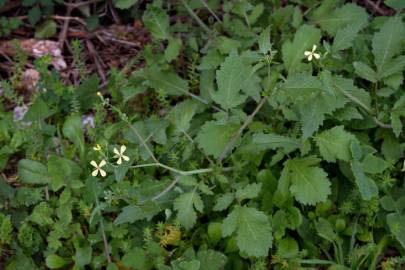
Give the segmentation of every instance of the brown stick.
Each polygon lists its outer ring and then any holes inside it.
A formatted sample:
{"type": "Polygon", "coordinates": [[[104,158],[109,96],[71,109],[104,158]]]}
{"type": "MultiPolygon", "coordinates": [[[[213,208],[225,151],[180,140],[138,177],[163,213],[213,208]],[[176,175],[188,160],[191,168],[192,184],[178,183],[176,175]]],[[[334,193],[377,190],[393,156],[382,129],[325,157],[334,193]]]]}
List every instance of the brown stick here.
{"type": "Polygon", "coordinates": [[[97,68],[97,70],[103,82],[107,81],[107,79],[102,66],[101,65],[100,61],[99,56],[96,51],[93,44],[92,43],[89,39],[86,39],[86,45],[88,49],[90,55],[93,58],[97,68]]]}
{"type": "MultiPolygon", "coordinates": [[[[62,51],[63,49],[64,43],[66,39],[67,33],[67,32],[69,25],[70,19],[68,19],[64,21],[63,27],[60,33],[59,38],[59,46],[62,51]]],[[[70,18],[71,13],[72,11],[72,7],[68,6],[66,14],[66,17],[70,18]]]]}

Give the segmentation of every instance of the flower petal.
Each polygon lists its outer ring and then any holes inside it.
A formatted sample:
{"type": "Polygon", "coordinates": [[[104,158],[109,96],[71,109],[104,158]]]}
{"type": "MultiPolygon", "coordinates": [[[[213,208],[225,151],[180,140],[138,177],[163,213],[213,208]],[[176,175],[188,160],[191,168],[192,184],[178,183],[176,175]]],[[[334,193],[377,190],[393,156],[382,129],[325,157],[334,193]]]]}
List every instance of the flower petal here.
{"type": "Polygon", "coordinates": [[[99,169],[95,169],[92,173],[91,175],[94,177],[96,177],[98,173],[99,169]]]}
{"type": "Polygon", "coordinates": [[[106,172],[104,170],[100,169],[100,174],[103,178],[104,177],[106,176],[106,172]]]}
{"type": "Polygon", "coordinates": [[[119,155],[120,154],[117,148],[114,148],[113,151],[116,155],[119,155]]]}
{"type": "Polygon", "coordinates": [[[122,155],[122,157],[125,161],[129,161],[130,160],[128,156],[124,155],[122,155]]]}
{"type": "Polygon", "coordinates": [[[122,164],[122,160],[121,155],[117,161],[117,164],[120,165],[122,164]]]}
{"type": "Polygon", "coordinates": [[[309,51],[305,51],[304,54],[306,56],[310,56],[308,55],[313,54],[309,51]]]}
{"type": "Polygon", "coordinates": [[[316,49],[318,47],[314,44],[312,48],[312,52],[314,52],[316,49]]]}
{"type": "Polygon", "coordinates": [[[104,160],[102,160],[99,165],[100,168],[106,165],[106,161],[104,160]]]}
{"type": "Polygon", "coordinates": [[[317,59],[321,58],[320,57],[320,54],[316,53],[314,53],[313,56],[317,59]]]}
{"type": "Polygon", "coordinates": [[[96,161],[93,160],[89,163],[96,168],[98,168],[98,166],[96,162],[96,161]]]}
{"type": "Polygon", "coordinates": [[[308,57],[308,61],[311,61],[313,57],[313,56],[312,52],[308,57]]]}
{"type": "Polygon", "coordinates": [[[120,153],[123,154],[125,152],[126,148],[125,144],[124,146],[123,144],[120,149],[120,153]]]}

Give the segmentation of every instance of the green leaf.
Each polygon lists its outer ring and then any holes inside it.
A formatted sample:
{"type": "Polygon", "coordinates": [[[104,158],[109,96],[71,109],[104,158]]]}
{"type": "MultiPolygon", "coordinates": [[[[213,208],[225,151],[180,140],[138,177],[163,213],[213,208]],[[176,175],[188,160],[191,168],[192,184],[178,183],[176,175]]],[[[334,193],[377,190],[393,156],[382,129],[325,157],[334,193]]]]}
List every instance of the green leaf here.
{"type": "Polygon", "coordinates": [[[79,180],[80,178],[81,170],[80,166],[75,163],[74,161],[54,155],[51,155],[48,159],[48,163],[47,165],[49,174],[51,175],[51,187],[53,191],[57,191],[63,186],[70,186],[74,180],[79,180]]]}
{"type": "Polygon", "coordinates": [[[358,161],[354,159],[351,163],[351,167],[353,174],[355,178],[355,181],[359,189],[361,196],[364,200],[369,200],[373,198],[378,196],[378,188],[376,184],[373,179],[370,178],[365,175],[362,164],[358,161]]]}
{"type": "Polygon", "coordinates": [[[355,140],[355,136],[348,132],[344,130],[344,126],[338,126],[331,129],[325,131],[317,135],[315,138],[316,143],[319,148],[321,154],[323,158],[327,161],[332,162],[336,162],[337,159],[345,161],[349,161],[351,158],[350,147],[352,139],[355,140]]]}
{"type": "Polygon", "coordinates": [[[30,184],[46,184],[50,183],[51,179],[48,173],[46,166],[39,162],[31,160],[25,159],[23,159],[19,161],[18,166],[18,173],[20,178],[23,183],[30,184]]]}
{"type": "Polygon", "coordinates": [[[174,125],[178,131],[182,133],[186,133],[190,127],[190,123],[196,112],[198,107],[198,104],[191,100],[187,100],[177,104],[176,105],[169,113],[167,119],[174,125]]]}
{"type": "Polygon", "coordinates": [[[137,0],[114,0],[114,6],[119,9],[127,9],[134,5],[139,1],[137,0]]]}
{"type": "Polygon", "coordinates": [[[135,247],[131,249],[123,256],[122,261],[124,265],[124,266],[129,267],[133,269],[149,269],[151,268],[150,263],[151,265],[151,261],[148,258],[143,249],[139,247],[135,247]]]}
{"type": "Polygon", "coordinates": [[[245,64],[242,57],[235,54],[230,54],[221,65],[219,70],[217,70],[216,75],[216,79],[218,87],[218,91],[212,91],[211,96],[214,101],[222,106],[226,110],[237,106],[241,104],[246,100],[246,96],[240,93],[243,84],[248,77],[250,73],[250,69],[249,65],[245,64]]]}
{"type": "Polygon", "coordinates": [[[224,237],[232,235],[235,231],[237,245],[240,251],[247,254],[248,256],[257,257],[263,257],[268,255],[268,252],[272,244],[272,235],[271,226],[268,217],[262,212],[254,208],[243,206],[236,206],[223,222],[222,227],[223,235],[224,237]]]}
{"type": "Polygon", "coordinates": [[[384,3],[386,5],[390,7],[399,11],[400,10],[405,8],[405,2],[402,0],[385,0],[384,3]]]}
{"type": "Polygon", "coordinates": [[[237,200],[241,201],[245,199],[252,199],[258,196],[261,190],[262,186],[262,184],[260,183],[251,183],[253,184],[249,184],[246,186],[237,190],[236,195],[237,200]]]}
{"type": "Polygon", "coordinates": [[[292,259],[297,257],[299,253],[299,247],[297,242],[291,237],[287,237],[282,239],[278,242],[277,251],[277,255],[283,258],[288,259],[292,259]]]}
{"type": "Polygon", "coordinates": [[[81,155],[85,154],[84,153],[84,137],[82,123],[81,117],[78,115],[73,115],[69,117],[68,117],[63,126],[63,135],[66,137],[72,142],[79,147],[81,155]]]}
{"type": "Polygon", "coordinates": [[[31,25],[35,26],[38,22],[40,19],[42,14],[41,13],[41,9],[40,11],[39,7],[35,6],[36,7],[31,8],[28,13],[28,21],[29,21],[31,25]]]}
{"type": "Polygon", "coordinates": [[[301,121],[301,128],[304,138],[309,138],[314,132],[318,130],[323,123],[326,114],[331,113],[331,107],[324,101],[320,95],[317,95],[309,99],[302,103],[300,107],[301,121]]]}
{"type": "Polygon", "coordinates": [[[209,249],[210,250],[200,250],[197,254],[197,258],[199,262],[200,260],[200,270],[222,270],[224,267],[227,261],[227,257],[223,254],[217,251],[209,249]]]}
{"type": "Polygon", "coordinates": [[[191,94],[187,91],[189,90],[188,82],[180,77],[176,74],[171,72],[164,72],[160,71],[155,68],[148,68],[143,70],[142,74],[146,80],[148,80],[150,86],[157,91],[163,90],[170,95],[174,95],[191,94]]]}
{"type": "Polygon", "coordinates": [[[150,31],[154,38],[159,39],[167,39],[170,37],[169,30],[169,17],[164,10],[160,8],[153,5],[148,5],[147,9],[144,13],[142,18],[145,25],[148,30],[150,31]]]}
{"type": "Polygon", "coordinates": [[[320,167],[316,166],[320,161],[320,159],[319,159],[312,156],[304,158],[296,158],[285,161],[278,189],[283,190],[283,185],[289,186],[289,190],[296,200],[303,204],[312,205],[321,202],[325,202],[331,193],[330,185],[331,185],[326,173],[320,167]]]}
{"type": "Polygon", "coordinates": [[[30,106],[28,111],[27,112],[24,117],[24,121],[35,121],[47,118],[55,113],[55,111],[50,109],[49,108],[42,98],[39,97],[35,99],[34,103],[30,106]]]}
{"type": "Polygon", "coordinates": [[[78,101],[80,102],[80,106],[83,110],[87,110],[93,108],[94,103],[99,101],[99,99],[96,94],[99,88],[99,85],[100,81],[97,75],[93,74],[87,78],[79,85],[75,91],[75,93],[77,96],[78,101]]]}
{"type": "Polygon", "coordinates": [[[192,260],[190,261],[184,261],[173,263],[172,261],[173,269],[174,270],[200,270],[200,262],[197,260],[192,260]]]}
{"type": "Polygon", "coordinates": [[[181,39],[175,38],[170,38],[169,41],[168,45],[164,53],[164,56],[167,62],[171,62],[172,60],[176,59],[179,54],[182,44],[181,39]]]}
{"type": "Polygon", "coordinates": [[[363,21],[360,21],[353,25],[351,24],[343,28],[339,28],[336,33],[336,35],[333,41],[332,47],[332,51],[334,52],[338,52],[338,51],[347,49],[353,46],[353,42],[357,36],[360,31],[367,25],[367,20],[363,21]]]}
{"type": "Polygon", "coordinates": [[[215,69],[224,61],[224,57],[215,49],[210,49],[207,54],[202,57],[200,65],[198,67],[199,70],[210,70],[215,69]]]}
{"type": "Polygon", "coordinates": [[[333,77],[333,81],[332,83],[334,88],[348,99],[357,105],[368,111],[372,111],[371,106],[371,98],[369,92],[368,92],[361,88],[356,87],[352,79],[347,79],[342,77],[336,76],[333,77]]]}
{"type": "Polygon", "coordinates": [[[367,154],[369,155],[365,156],[364,160],[362,161],[363,169],[365,173],[376,174],[382,173],[384,170],[388,168],[388,163],[384,160],[371,154],[367,154]]]}
{"type": "Polygon", "coordinates": [[[51,269],[56,269],[60,268],[64,266],[68,263],[65,259],[55,254],[51,254],[47,256],[45,262],[47,267],[51,269]]]}
{"type": "Polygon", "coordinates": [[[405,223],[405,216],[401,215],[398,213],[392,213],[387,215],[387,223],[392,233],[404,249],[405,247],[405,226],[403,226],[405,223]]]}
{"type": "Polygon", "coordinates": [[[384,67],[388,67],[387,66],[388,61],[392,59],[392,57],[398,54],[403,51],[403,47],[402,42],[405,35],[405,26],[403,22],[401,17],[395,16],[396,17],[391,17],[384,23],[379,32],[375,33],[372,40],[372,53],[373,51],[375,65],[377,66],[377,74],[381,77],[384,71],[384,67]]]}
{"type": "Polygon", "coordinates": [[[270,41],[270,26],[266,27],[268,28],[263,29],[258,39],[259,50],[261,54],[266,55],[271,49],[272,45],[270,41]]]}
{"type": "Polygon", "coordinates": [[[178,213],[177,217],[181,224],[187,229],[191,229],[195,224],[197,219],[196,210],[198,210],[201,214],[203,210],[203,203],[199,194],[194,191],[184,193],[178,196],[175,200],[173,206],[178,213]]]}
{"type": "Polygon", "coordinates": [[[202,127],[197,137],[197,141],[198,145],[202,148],[205,153],[209,155],[213,155],[215,158],[219,158],[225,147],[236,133],[239,127],[239,125],[234,124],[230,123],[224,124],[213,121],[207,121],[202,127]]]}
{"type": "Polygon", "coordinates": [[[405,95],[402,95],[400,99],[396,101],[393,108],[391,112],[391,121],[393,128],[394,133],[396,137],[399,137],[400,133],[401,134],[403,127],[401,117],[405,117],[405,95]]]}
{"type": "Polygon", "coordinates": [[[258,134],[254,134],[252,138],[252,143],[255,147],[255,150],[263,151],[264,150],[271,149],[275,149],[282,148],[285,153],[289,153],[299,148],[301,144],[300,143],[297,139],[292,138],[271,133],[272,134],[264,134],[260,133],[258,134]]]}
{"type": "Polygon", "coordinates": [[[365,79],[371,82],[375,83],[378,79],[377,73],[369,66],[367,64],[360,62],[354,62],[353,65],[355,69],[356,74],[365,79]]]}
{"type": "Polygon", "coordinates": [[[35,34],[35,38],[40,39],[44,39],[52,37],[56,34],[57,30],[57,24],[52,20],[47,20],[45,21],[36,27],[35,34]]]}
{"type": "Polygon", "coordinates": [[[319,220],[315,223],[315,227],[317,231],[318,234],[323,238],[333,243],[337,238],[337,236],[333,229],[333,228],[329,221],[323,218],[319,218],[319,220]]]}
{"type": "Polygon", "coordinates": [[[378,75],[380,79],[382,79],[398,73],[402,73],[404,69],[405,65],[405,56],[403,55],[392,59],[388,60],[382,65],[380,73],[378,75]]]}
{"type": "Polygon", "coordinates": [[[92,256],[92,248],[90,245],[86,245],[77,249],[74,258],[74,260],[77,266],[81,268],[85,266],[86,265],[90,264],[92,256]]]}
{"type": "Polygon", "coordinates": [[[306,138],[310,137],[323,123],[327,114],[330,114],[337,109],[341,108],[347,103],[347,98],[333,86],[335,79],[323,72],[323,84],[317,77],[306,74],[295,74],[289,77],[282,87],[286,91],[289,98],[294,104],[299,111],[301,116],[301,129],[303,133],[303,137],[306,138]]]}
{"type": "Polygon", "coordinates": [[[350,3],[336,9],[331,12],[325,12],[322,17],[317,18],[314,22],[320,25],[320,27],[324,30],[330,35],[335,36],[338,30],[346,27],[344,26],[361,24],[362,22],[366,22],[368,19],[368,15],[367,11],[363,8],[353,3],[350,3]]]}
{"type": "Polygon", "coordinates": [[[301,69],[301,60],[305,57],[304,52],[312,48],[312,46],[318,44],[321,37],[321,33],[319,29],[309,25],[302,25],[297,31],[292,42],[288,40],[282,44],[282,58],[286,69],[289,74],[293,73],[301,69]]]}
{"type": "Polygon", "coordinates": [[[216,211],[222,211],[228,208],[235,198],[235,194],[233,193],[226,193],[218,197],[216,204],[214,206],[213,210],[216,211]]]}
{"type": "Polygon", "coordinates": [[[114,222],[115,225],[119,225],[125,223],[133,223],[140,220],[145,219],[149,221],[157,214],[161,211],[161,209],[155,202],[149,201],[141,205],[133,205],[125,206],[122,210],[122,211],[117,217],[114,222]]]}

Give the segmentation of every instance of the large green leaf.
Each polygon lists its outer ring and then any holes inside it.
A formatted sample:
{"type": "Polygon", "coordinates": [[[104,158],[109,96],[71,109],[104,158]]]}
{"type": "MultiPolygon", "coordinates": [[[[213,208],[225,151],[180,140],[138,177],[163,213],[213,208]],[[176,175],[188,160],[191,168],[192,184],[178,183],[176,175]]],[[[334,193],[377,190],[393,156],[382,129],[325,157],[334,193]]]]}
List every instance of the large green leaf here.
{"type": "Polygon", "coordinates": [[[170,112],[168,115],[168,120],[175,126],[178,131],[182,133],[186,133],[190,127],[190,123],[197,110],[198,106],[194,101],[190,100],[187,100],[177,104],[170,112]]]}
{"type": "Polygon", "coordinates": [[[369,81],[374,83],[375,82],[378,80],[378,76],[377,74],[371,67],[364,63],[360,62],[354,62],[353,65],[355,69],[356,74],[365,79],[369,81]]]}
{"type": "Polygon", "coordinates": [[[54,155],[51,155],[48,160],[48,164],[47,165],[49,173],[51,176],[51,186],[54,191],[58,190],[63,186],[68,186],[75,180],[79,180],[80,175],[82,170],[78,164],[71,160],[54,155]]]}
{"type": "Polygon", "coordinates": [[[405,216],[397,213],[392,213],[387,215],[387,223],[392,233],[401,245],[404,249],[405,247],[405,225],[404,227],[405,221],[405,216]]]}
{"type": "Polygon", "coordinates": [[[316,143],[318,146],[321,154],[324,159],[330,162],[335,162],[337,159],[345,161],[349,161],[351,158],[350,148],[351,142],[356,138],[352,134],[344,130],[343,126],[338,126],[331,129],[325,131],[317,135],[315,138],[316,143]]]}
{"type": "Polygon", "coordinates": [[[214,121],[208,121],[202,126],[200,131],[197,137],[197,141],[198,145],[202,148],[205,153],[209,155],[213,155],[215,158],[219,158],[222,152],[224,151],[225,147],[236,133],[239,127],[239,125],[234,124],[230,123],[226,124],[218,123],[214,121]]]}
{"type": "Polygon", "coordinates": [[[268,217],[262,212],[254,208],[243,206],[236,206],[223,222],[222,226],[223,236],[229,236],[236,232],[236,237],[237,245],[240,251],[245,253],[249,256],[258,257],[266,257],[272,244],[272,232],[270,223],[268,217]]]}
{"type": "Polygon", "coordinates": [[[69,116],[66,120],[63,126],[63,135],[76,145],[77,145],[82,156],[84,153],[84,137],[82,121],[81,117],[79,115],[75,114],[76,115],[69,116]]]}
{"type": "Polygon", "coordinates": [[[321,37],[321,33],[319,29],[309,25],[302,25],[297,31],[292,42],[288,40],[282,44],[282,57],[285,67],[289,74],[293,73],[301,69],[301,61],[304,57],[304,52],[311,49],[313,45],[318,44],[321,37]]]}
{"type": "Polygon", "coordinates": [[[39,162],[31,160],[25,159],[23,159],[19,161],[18,166],[18,173],[20,178],[23,183],[30,184],[46,184],[50,183],[51,179],[50,175],[48,173],[46,166],[39,162]]]}
{"type": "Polygon", "coordinates": [[[322,29],[326,31],[329,35],[335,36],[338,30],[346,26],[351,25],[356,25],[360,23],[368,20],[368,14],[365,9],[352,3],[349,3],[339,8],[335,9],[331,12],[326,12],[314,20],[315,23],[319,24],[322,29]]]}
{"type": "Polygon", "coordinates": [[[246,96],[241,93],[242,87],[243,84],[248,77],[250,73],[250,66],[243,62],[243,57],[237,55],[233,53],[227,57],[221,65],[219,70],[217,70],[216,75],[216,79],[218,87],[218,91],[212,91],[211,94],[213,100],[217,103],[221,105],[221,107],[227,110],[241,104],[246,100],[246,96]]]}
{"type": "Polygon", "coordinates": [[[279,182],[279,189],[282,193],[286,193],[288,189],[296,200],[303,204],[314,205],[317,203],[326,201],[328,196],[331,194],[330,182],[325,171],[316,165],[320,162],[320,159],[319,159],[312,156],[304,158],[297,158],[291,159],[284,163],[284,167],[279,182]]]}
{"type": "Polygon", "coordinates": [[[200,250],[197,255],[198,262],[199,260],[200,262],[200,270],[222,270],[225,265],[227,261],[227,257],[223,254],[217,251],[209,249],[210,250],[200,250]]]}
{"type": "Polygon", "coordinates": [[[189,90],[188,82],[180,77],[176,74],[171,72],[166,72],[160,71],[155,68],[147,68],[142,71],[142,75],[148,82],[151,87],[157,91],[161,90],[165,90],[167,94],[172,95],[190,95],[189,90]]]}
{"type": "Polygon", "coordinates": [[[45,103],[41,97],[38,97],[30,107],[24,117],[24,121],[35,121],[47,118],[55,113],[55,111],[50,109],[46,103],[45,103]]]}
{"type": "Polygon", "coordinates": [[[258,150],[262,151],[262,150],[282,148],[283,149],[285,153],[289,153],[299,148],[301,144],[300,143],[297,139],[292,138],[272,133],[270,134],[257,133],[259,134],[254,134],[252,139],[252,143],[256,151],[258,150]]]}
{"type": "Polygon", "coordinates": [[[364,200],[369,200],[374,197],[377,197],[378,193],[378,188],[374,180],[367,176],[364,172],[362,165],[359,161],[353,160],[351,163],[351,167],[353,174],[355,178],[355,181],[359,189],[361,196],[364,200]]]}
{"type": "Polygon", "coordinates": [[[197,192],[193,191],[185,193],[178,196],[175,200],[173,206],[178,213],[177,217],[181,224],[187,229],[191,229],[195,224],[197,219],[197,215],[195,210],[202,212],[204,206],[200,196],[197,192]]]}
{"type": "Polygon", "coordinates": [[[146,27],[152,34],[156,39],[167,39],[170,37],[169,28],[169,17],[164,10],[159,7],[150,4],[145,12],[142,18],[144,23],[146,27]]]}
{"type": "Polygon", "coordinates": [[[385,68],[388,67],[387,64],[393,57],[403,51],[403,42],[405,34],[405,26],[403,22],[401,17],[396,16],[388,19],[381,28],[379,32],[375,33],[372,40],[372,53],[373,51],[375,65],[377,66],[377,72],[380,78],[383,73],[385,68]]]}
{"type": "Polygon", "coordinates": [[[332,47],[332,51],[335,52],[347,49],[353,46],[353,42],[354,40],[357,36],[360,30],[361,31],[367,24],[367,18],[363,21],[359,21],[354,24],[350,24],[347,26],[343,28],[339,28],[336,33],[336,35],[333,41],[332,47]]]}

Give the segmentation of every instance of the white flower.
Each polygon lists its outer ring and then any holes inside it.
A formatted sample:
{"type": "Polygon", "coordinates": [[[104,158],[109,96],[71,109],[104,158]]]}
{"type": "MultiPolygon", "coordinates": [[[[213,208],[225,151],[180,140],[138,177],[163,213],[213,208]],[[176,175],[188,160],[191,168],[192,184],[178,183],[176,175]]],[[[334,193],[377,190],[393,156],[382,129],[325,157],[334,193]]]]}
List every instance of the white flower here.
{"type": "Polygon", "coordinates": [[[106,172],[102,169],[100,168],[106,165],[106,161],[104,160],[102,160],[98,165],[93,159],[90,163],[91,165],[95,167],[95,169],[92,173],[92,177],[93,175],[94,177],[98,175],[99,172],[101,176],[104,177],[106,176],[106,172]]]}
{"type": "Polygon", "coordinates": [[[125,155],[124,156],[125,149],[126,151],[126,146],[122,145],[119,152],[117,148],[114,148],[113,152],[115,153],[114,158],[118,158],[117,163],[118,165],[122,164],[122,159],[124,159],[124,161],[129,161],[129,157],[125,155]]]}
{"type": "Polygon", "coordinates": [[[95,144],[97,145],[93,147],[93,150],[96,151],[101,151],[101,146],[99,144],[95,144]]]}
{"type": "Polygon", "coordinates": [[[317,59],[321,58],[320,57],[320,54],[316,53],[315,52],[317,47],[318,46],[314,45],[313,44],[312,51],[306,51],[305,50],[304,55],[307,56],[308,61],[311,61],[313,57],[317,59]]]}

